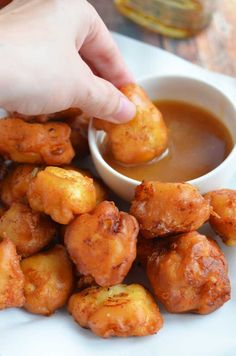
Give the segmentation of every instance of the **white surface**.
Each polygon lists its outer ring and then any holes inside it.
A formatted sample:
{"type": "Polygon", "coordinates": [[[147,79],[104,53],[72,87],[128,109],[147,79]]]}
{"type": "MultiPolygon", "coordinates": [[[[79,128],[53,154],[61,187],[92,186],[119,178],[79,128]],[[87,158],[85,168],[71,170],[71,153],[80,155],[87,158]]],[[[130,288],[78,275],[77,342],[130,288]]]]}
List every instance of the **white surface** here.
{"type": "MultiPolygon", "coordinates": [[[[221,120],[230,131],[235,142],[236,142],[236,112],[234,102],[222,92],[211,85],[195,78],[188,78],[187,76],[165,75],[148,77],[138,82],[145,90],[152,100],[163,99],[184,101],[200,106],[213,113],[221,120]]],[[[140,184],[139,181],[129,178],[119,173],[106,163],[101,154],[99,148],[104,137],[104,132],[96,131],[93,127],[91,121],[88,135],[91,154],[95,166],[100,176],[109,187],[121,198],[127,201],[131,201],[134,195],[136,186],[140,184]]],[[[189,183],[197,187],[203,195],[210,190],[220,189],[224,187],[232,176],[232,167],[236,160],[236,146],[232,151],[224,162],[215,169],[207,174],[190,181],[189,183]]]]}
{"type": "MultiPolygon", "coordinates": [[[[207,316],[191,315],[174,315],[163,312],[165,323],[164,328],[155,336],[140,338],[131,338],[123,339],[115,338],[107,340],[100,339],[94,336],[88,331],[82,329],[74,323],[71,317],[61,310],[49,318],[32,315],[20,310],[11,309],[0,312],[0,356],[93,356],[97,355],[106,356],[141,356],[146,355],[157,356],[170,356],[174,355],[189,356],[236,356],[236,248],[223,247],[229,262],[231,283],[233,291],[231,301],[214,313],[207,316]]],[[[137,79],[148,75],[159,74],[189,74],[197,78],[201,78],[222,89],[236,101],[236,83],[233,79],[207,72],[163,51],[120,36],[115,35],[122,52],[137,79]]],[[[236,174],[228,186],[236,188],[236,174]]],[[[140,273],[136,274],[134,280],[138,280],[140,273]]]]}

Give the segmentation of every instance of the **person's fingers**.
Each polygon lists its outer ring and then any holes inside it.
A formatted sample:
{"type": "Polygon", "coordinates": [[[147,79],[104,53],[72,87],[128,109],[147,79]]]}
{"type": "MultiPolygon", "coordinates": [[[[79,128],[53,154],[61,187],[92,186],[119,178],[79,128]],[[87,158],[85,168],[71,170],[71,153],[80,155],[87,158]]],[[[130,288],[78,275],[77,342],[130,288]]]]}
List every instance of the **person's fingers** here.
{"type": "Polygon", "coordinates": [[[91,25],[89,33],[82,46],[79,51],[82,56],[91,67],[95,69],[99,76],[109,81],[113,84],[118,88],[124,85],[129,83],[134,82],[134,78],[127,68],[125,63],[117,46],[113,40],[111,35],[103,22],[93,7],[90,8],[92,9],[91,16],[91,25]]]}
{"type": "Polygon", "coordinates": [[[88,115],[116,123],[122,123],[126,122],[130,120],[134,117],[136,113],[136,109],[135,105],[131,102],[114,86],[109,82],[101,78],[94,75],[87,67],[84,62],[84,65],[83,71],[79,74],[74,86],[76,89],[77,87],[73,102],[71,106],[76,106],[83,110],[88,115]],[[81,91],[80,88],[84,88],[81,91]]]}

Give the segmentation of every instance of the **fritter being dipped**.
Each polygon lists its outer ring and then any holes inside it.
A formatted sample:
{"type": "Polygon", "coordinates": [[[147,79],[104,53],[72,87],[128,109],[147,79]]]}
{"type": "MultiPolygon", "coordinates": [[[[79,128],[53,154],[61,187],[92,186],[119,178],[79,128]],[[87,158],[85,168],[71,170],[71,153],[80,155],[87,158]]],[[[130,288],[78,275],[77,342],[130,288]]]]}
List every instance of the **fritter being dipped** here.
{"type": "Polygon", "coordinates": [[[96,204],[96,193],[92,179],[84,176],[74,170],[68,170],[56,167],[47,167],[43,170],[39,171],[35,177],[30,182],[27,194],[28,201],[32,209],[39,212],[43,212],[51,216],[52,219],[61,224],[67,224],[76,216],[74,215],[85,213],[93,210],[96,204]]]}
{"type": "Polygon", "coordinates": [[[29,256],[40,251],[43,247],[47,246],[49,242],[53,239],[56,233],[56,224],[47,216],[43,214],[32,211],[30,207],[24,204],[20,203],[13,203],[9,209],[3,215],[0,219],[0,237],[4,238],[7,237],[11,239],[14,243],[16,247],[18,254],[24,257],[29,256]]]}
{"type": "Polygon", "coordinates": [[[55,122],[42,124],[36,123],[28,123],[20,119],[14,118],[8,118],[0,120],[0,154],[16,162],[39,164],[58,165],[69,164],[74,156],[74,152],[70,140],[71,129],[67,124],[55,122]]]}
{"type": "Polygon", "coordinates": [[[160,112],[148,97],[144,90],[135,84],[129,84],[119,89],[136,105],[137,111],[136,116],[130,122],[123,124],[115,124],[102,120],[97,119],[93,122],[96,128],[107,132],[107,143],[115,159],[120,162],[126,164],[140,164],[151,160],[161,155],[167,147],[167,129],[160,112]]]}
{"type": "Polygon", "coordinates": [[[98,285],[105,286],[111,286],[122,282],[129,270],[136,256],[136,246],[138,230],[138,223],[134,217],[118,210],[113,202],[104,201],[98,205],[92,213],[88,214],[83,214],[77,217],[66,229],[65,237],[64,241],[71,258],[76,265],[79,272],[84,275],[91,275],[95,280],[98,285]]]}
{"type": "Polygon", "coordinates": [[[11,167],[9,171],[5,177],[2,182],[1,191],[1,199],[3,203],[7,206],[11,206],[12,203],[15,202],[27,203],[26,193],[29,185],[30,180],[32,179],[38,170],[38,168],[36,165],[23,164],[11,167]]]}
{"type": "Polygon", "coordinates": [[[192,231],[198,229],[203,223],[209,219],[211,210],[209,202],[202,197],[197,189],[189,184],[185,183],[164,183],[152,181],[148,182],[144,182],[137,187],[135,193],[135,198],[133,199],[130,211],[132,215],[136,217],[140,225],[140,230],[142,235],[147,238],[162,237],[170,235],[192,231]]]}
{"type": "Polygon", "coordinates": [[[50,315],[65,304],[72,292],[73,284],[74,281],[72,264],[69,259],[64,247],[60,245],[56,245],[54,248],[46,252],[36,254],[21,261],[21,267],[25,277],[24,293],[26,300],[24,306],[25,309],[35,314],[50,315]]]}
{"type": "Polygon", "coordinates": [[[137,284],[125,285],[121,284],[109,288],[95,287],[91,287],[71,296],[68,306],[69,311],[75,320],[81,327],[90,328],[95,335],[106,338],[113,336],[125,337],[132,336],[144,336],[157,333],[163,325],[163,320],[158,307],[150,293],[141,286],[137,284]]]}
{"type": "Polygon", "coordinates": [[[157,244],[147,259],[147,274],[156,296],[163,304],[168,312],[175,313],[192,312],[202,314],[207,314],[213,312],[230,299],[230,282],[228,276],[228,269],[225,257],[216,242],[197,232],[191,232],[179,236],[153,241],[157,244]]]}
{"type": "Polygon", "coordinates": [[[5,308],[12,307],[20,307],[24,304],[25,300],[23,291],[24,285],[24,276],[21,270],[20,265],[20,257],[17,255],[15,246],[10,239],[3,239],[0,243],[0,310],[5,308]]]}
{"type": "Polygon", "coordinates": [[[213,212],[210,217],[210,224],[216,233],[219,234],[222,239],[227,245],[232,246],[236,246],[236,190],[224,189],[220,189],[222,190],[213,191],[206,194],[205,197],[210,203],[213,209],[213,212]]]}

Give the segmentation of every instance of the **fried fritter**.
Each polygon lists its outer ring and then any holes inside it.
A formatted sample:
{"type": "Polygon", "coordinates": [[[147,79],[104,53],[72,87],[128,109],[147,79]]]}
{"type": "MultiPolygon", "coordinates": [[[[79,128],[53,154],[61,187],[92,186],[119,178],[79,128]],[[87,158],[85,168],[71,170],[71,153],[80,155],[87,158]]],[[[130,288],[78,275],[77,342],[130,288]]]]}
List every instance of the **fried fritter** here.
{"type": "Polygon", "coordinates": [[[1,193],[1,199],[4,204],[9,207],[14,202],[27,203],[26,193],[29,185],[30,180],[32,179],[38,170],[37,166],[35,165],[21,164],[23,165],[13,166],[5,177],[2,182],[1,193]]]}
{"type": "Polygon", "coordinates": [[[96,204],[98,204],[103,201],[107,200],[109,193],[108,189],[104,184],[100,178],[94,177],[94,175],[88,170],[84,170],[77,167],[69,166],[63,166],[64,169],[70,170],[74,170],[77,172],[81,173],[82,175],[93,179],[94,186],[96,191],[96,204]]]}
{"type": "Polygon", "coordinates": [[[169,312],[174,313],[192,312],[202,314],[207,314],[214,311],[230,299],[230,282],[228,276],[228,269],[225,257],[216,242],[197,232],[191,232],[172,238],[159,240],[155,240],[156,245],[152,253],[147,260],[147,274],[155,293],[158,298],[169,312]]]}
{"type": "Polygon", "coordinates": [[[137,106],[137,113],[133,120],[124,124],[115,124],[102,120],[97,119],[93,122],[96,128],[107,132],[107,143],[115,159],[120,162],[126,164],[140,164],[151,160],[163,153],[167,147],[167,129],[160,112],[148,97],[144,90],[135,84],[129,84],[119,89],[137,106]]]}
{"type": "Polygon", "coordinates": [[[72,292],[73,284],[73,273],[72,264],[67,255],[65,248],[60,245],[56,245],[54,248],[46,252],[36,254],[21,261],[21,267],[25,277],[24,291],[26,300],[24,306],[25,309],[35,314],[49,315],[55,312],[59,308],[63,306],[67,301],[72,292]]]}
{"type": "Polygon", "coordinates": [[[9,209],[3,215],[0,220],[0,237],[4,238],[7,237],[11,239],[14,243],[16,247],[18,254],[24,257],[29,256],[40,251],[44,247],[53,239],[56,233],[56,225],[49,217],[45,215],[40,213],[34,212],[26,205],[21,203],[13,203],[9,209]]]}
{"type": "Polygon", "coordinates": [[[216,233],[219,234],[223,241],[229,246],[236,246],[236,190],[224,189],[220,189],[222,190],[214,191],[210,192],[205,195],[205,199],[209,201],[213,209],[213,212],[210,217],[210,224],[216,233]]]}
{"type": "Polygon", "coordinates": [[[43,170],[39,171],[37,175],[30,181],[29,187],[27,193],[27,197],[30,205],[33,210],[46,213],[51,216],[52,219],[61,224],[67,224],[74,218],[76,214],[81,214],[93,210],[96,204],[96,193],[92,179],[84,176],[76,171],[68,170],[56,167],[48,167],[43,170]]]}
{"type": "Polygon", "coordinates": [[[16,162],[41,164],[58,165],[69,164],[74,156],[74,152],[70,140],[71,129],[67,124],[54,122],[42,124],[36,123],[28,123],[20,119],[14,118],[0,119],[0,153],[6,157],[16,162]]]}
{"type": "Polygon", "coordinates": [[[113,336],[127,337],[130,336],[144,336],[154,334],[160,330],[163,325],[163,320],[157,305],[149,292],[140,285],[135,284],[128,285],[117,285],[109,288],[95,287],[88,288],[79,293],[72,295],[69,301],[68,309],[75,320],[81,327],[90,328],[95,335],[106,338],[113,336]]]}
{"type": "Polygon", "coordinates": [[[136,256],[136,246],[138,230],[138,223],[134,217],[118,210],[113,202],[106,201],[99,204],[92,213],[80,215],[66,228],[65,239],[65,244],[71,258],[76,265],[79,272],[84,275],[91,275],[95,280],[98,285],[105,286],[111,286],[122,282],[129,270],[136,256]]]}
{"type": "Polygon", "coordinates": [[[25,300],[23,291],[24,283],[24,276],[21,270],[20,265],[20,257],[16,254],[16,249],[13,243],[10,239],[3,239],[0,243],[0,310],[5,308],[12,307],[20,307],[24,304],[25,300]]]}
{"type": "Polygon", "coordinates": [[[140,225],[140,230],[142,235],[147,238],[162,237],[170,235],[192,231],[198,229],[203,223],[209,219],[211,210],[209,202],[204,199],[196,188],[186,183],[164,183],[151,181],[149,182],[144,182],[136,188],[135,197],[132,202],[130,211],[137,219],[140,225]]]}

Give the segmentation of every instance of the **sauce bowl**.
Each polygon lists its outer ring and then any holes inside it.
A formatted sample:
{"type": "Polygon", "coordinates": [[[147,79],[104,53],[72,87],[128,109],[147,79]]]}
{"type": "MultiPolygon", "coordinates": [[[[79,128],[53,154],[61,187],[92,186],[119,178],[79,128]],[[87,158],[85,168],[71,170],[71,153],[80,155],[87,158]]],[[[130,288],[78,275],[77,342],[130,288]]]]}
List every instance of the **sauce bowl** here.
{"type": "MultiPolygon", "coordinates": [[[[137,82],[144,89],[152,100],[168,100],[183,101],[187,103],[202,107],[215,115],[228,129],[231,134],[234,144],[232,150],[225,160],[217,167],[213,170],[206,174],[188,182],[198,188],[202,194],[205,194],[207,191],[224,188],[236,169],[236,148],[235,144],[236,140],[236,108],[234,103],[222,92],[218,89],[202,81],[193,78],[181,76],[159,76],[157,77],[149,77],[137,82]]],[[[91,119],[88,136],[90,149],[93,162],[99,175],[111,190],[121,198],[127,201],[132,200],[136,188],[141,182],[123,175],[112,168],[103,158],[99,148],[105,133],[97,130],[93,127],[93,122],[91,119]]]]}

